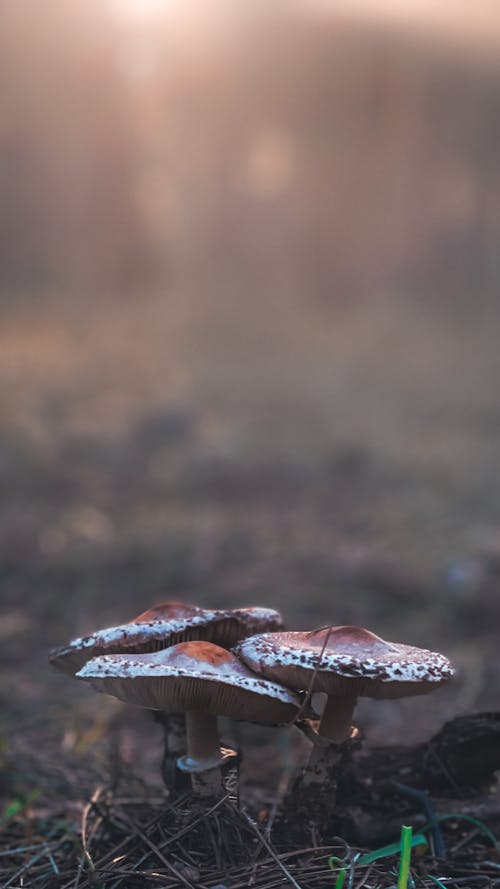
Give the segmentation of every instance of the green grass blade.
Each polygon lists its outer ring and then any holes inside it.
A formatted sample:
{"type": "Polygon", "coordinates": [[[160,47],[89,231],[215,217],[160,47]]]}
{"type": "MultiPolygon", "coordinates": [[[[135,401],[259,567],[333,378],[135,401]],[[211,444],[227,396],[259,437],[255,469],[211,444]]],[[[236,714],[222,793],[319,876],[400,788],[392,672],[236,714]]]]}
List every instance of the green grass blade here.
{"type": "Polygon", "coordinates": [[[331,870],[334,870],[336,865],[339,865],[340,867],[339,871],[335,885],[335,889],[343,889],[343,887],[347,873],[347,869],[345,866],[345,862],[340,858],[336,856],[330,856],[328,860],[328,865],[331,870]]]}
{"type": "Polygon", "coordinates": [[[342,868],[339,872],[336,882],[335,887],[335,889],[343,889],[343,887],[345,880],[347,872],[345,868],[342,868]]]}
{"type": "MultiPolygon", "coordinates": [[[[401,850],[401,841],[396,842],[364,854],[359,858],[358,865],[365,866],[381,858],[388,857],[392,855],[397,855],[401,850]]],[[[411,837],[411,847],[414,848],[420,846],[427,847],[428,843],[426,837],[420,833],[411,837]]]]}
{"type": "Polygon", "coordinates": [[[397,885],[397,889],[407,889],[411,857],[412,841],[412,826],[402,826],[401,831],[401,854],[398,880],[397,885]]]}

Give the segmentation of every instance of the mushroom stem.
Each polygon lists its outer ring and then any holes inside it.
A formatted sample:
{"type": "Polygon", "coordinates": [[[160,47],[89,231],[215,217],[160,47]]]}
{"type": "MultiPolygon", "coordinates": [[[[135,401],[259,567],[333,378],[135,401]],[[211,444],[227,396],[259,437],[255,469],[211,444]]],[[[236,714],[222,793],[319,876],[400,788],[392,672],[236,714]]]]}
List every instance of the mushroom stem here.
{"type": "Polygon", "coordinates": [[[187,711],[186,716],[186,727],[187,755],[179,758],[177,762],[178,768],[182,771],[190,773],[192,788],[195,794],[201,797],[217,798],[223,796],[226,791],[223,776],[222,766],[236,758],[237,754],[233,751],[221,749],[217,726],[217,721],[216,717],[200,711],[187,711]]]}
{"type": "Polygon", "coordinates": [[[307,736],[313,741],[313,747],[307,764],[290,789],[285,799],[283,807],[283,821],[287,833],[294,830],[294,824],[302,823],[299,833],[311,830],[315,836],[322,837],[336,808],[338,776],[350,742],[336,743],[317,733],[306,731],[307,736]],[[293,813],[291,820],[287,812],[293,813]]]}
{"type": "Polygon", "coordinates": [[[329,695],[324,709],[310,756],[301,781],[303,787],[327,784],[329,788],[330,804],[334,803],[335,798],[338,770],[347,750],[346,744],[352,736],[352,717],[357,698],[350,696],[341,696],[329,695]]]}
{"type": "Polygon", "coordinates": [[[217,761],[220,757],[220,744],[216,717],[199,711],[188,711],[186,714],[186,734],[188,757],[190,760],[213,762],[217,761]]]}
{"type": "Polygon", "coordinates": [[[353,711],[357,702],[357,697],[329,695],[320,722],[318,730],[319,735],[336,743],[341,743],[351,737],[353,711]]]}
{"type": "Polygon", "coordinates": [[[311,752],[307,764],[297,785],[305,788],[316,786],[321,789],[327,786],[330,803],[334,803],[336,794],[338,767],[345,753],[343,745],[330,741],[318,735],[311,752]]]}

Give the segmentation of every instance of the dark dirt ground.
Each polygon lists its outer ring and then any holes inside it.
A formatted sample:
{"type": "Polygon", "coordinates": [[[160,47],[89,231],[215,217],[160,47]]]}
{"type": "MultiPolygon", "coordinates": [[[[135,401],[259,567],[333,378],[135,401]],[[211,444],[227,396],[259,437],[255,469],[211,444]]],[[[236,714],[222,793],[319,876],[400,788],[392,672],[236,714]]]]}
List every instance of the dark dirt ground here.
{"type": "MultiPolygon", "coordinates": [[[[0,662],[0,794],[4,811],[0,847],[18,833],[19,845],[63,818],[79,831],[83,806],[97,785],[120,773],[156,799],[159,793],[160,730],[151,728],[148,714],[128,709],[48,670],[48,649],[88,630],[129,619],[156,601],[172,598],[213,606],[264,604],[282,609],[290,628],[310,628],[327,623],[359,623],[386,637],[444,651],[457,664],[457,680],[431,697],[399,702],[361,702],[356,716],[369,745],[422,742],[455,714],[499,709],[500,657],[498,638],[500,563],[499,418],[495,376],[500,362],[489,317],[450,318],[413,303],[380,302],[374,312],[321,309],[313,321],[300,305],[287,306],[290,333],[286,341],[274,338],[261,323],[233,317],[233,333],[218,352],[215,324],[200,327],[189,319],[189,299],[169,302],[154,296],[126,309],[104,300],[98,309],[48,307],[5,313],[0,331],[2,394],[2,439],[0,443],[0,662]],[[259,362],[252,361],[255,343],[260,343],[259,362]]],[[[299,761],[305,749],[296,732],[225,727],[236,734],[244,753],[242,795],[254,812],[271,804],[280,781],[299,761]]],[[[8,885],[38,885],[28,879],[8,885]]]]}

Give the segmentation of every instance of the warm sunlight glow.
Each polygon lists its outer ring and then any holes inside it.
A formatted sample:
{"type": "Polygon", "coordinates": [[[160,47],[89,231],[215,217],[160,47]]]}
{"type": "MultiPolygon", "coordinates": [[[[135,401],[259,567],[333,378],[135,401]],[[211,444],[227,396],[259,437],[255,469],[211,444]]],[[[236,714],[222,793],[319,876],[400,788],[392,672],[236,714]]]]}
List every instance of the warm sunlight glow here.
{"type": "Polygon", "coordinates": [[[125,18],[143,20],[158,17],[171,9],[176,4],[170,0],[111,0],[111,5],[113,12],[125,18]]]}

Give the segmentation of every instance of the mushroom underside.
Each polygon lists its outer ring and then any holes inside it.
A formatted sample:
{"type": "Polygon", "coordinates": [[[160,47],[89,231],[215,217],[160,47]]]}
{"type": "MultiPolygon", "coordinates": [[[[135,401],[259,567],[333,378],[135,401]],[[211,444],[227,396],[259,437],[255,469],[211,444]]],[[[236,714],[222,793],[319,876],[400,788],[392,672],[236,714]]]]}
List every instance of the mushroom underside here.
{"type": "MultiPolygon", "coordinates": [[[[260,722],[271,725],[278,725],[293,721],[297,711],[297,706],[237,685],[230,685],[210,678],[173,675],[174,676],[137,676],[133,680],[116,677],[85,677],[97,691],[113,695],[126,703],[146,708],[176,713],[198,710],[216,716],[227,716],[240,720],[260,722]]],[[[256,683],[263,682],[256,677],[256,683]]]]}

